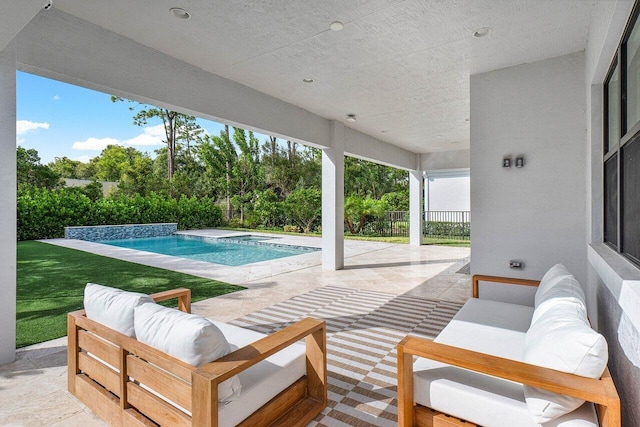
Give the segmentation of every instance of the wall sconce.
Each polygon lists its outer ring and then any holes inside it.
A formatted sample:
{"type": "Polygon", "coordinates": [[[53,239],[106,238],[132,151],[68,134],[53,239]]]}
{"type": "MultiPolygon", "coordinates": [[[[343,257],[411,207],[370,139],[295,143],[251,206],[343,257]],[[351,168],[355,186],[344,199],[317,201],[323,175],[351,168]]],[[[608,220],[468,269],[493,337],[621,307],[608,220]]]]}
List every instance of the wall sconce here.
{"type": "Polygon", "coordinates": [[[509,157],[505,157],[504,159],[503,157],[502,166],[504,168],[510,168],[511,166],[511,158],[509,157]]]}
{"type": "Polygon", "coordinates": [[[515,167],[518,168],[522,168],[524,165],[524,157],[520,156],[521,157],[516,157],[515,162],[515,167]]]}

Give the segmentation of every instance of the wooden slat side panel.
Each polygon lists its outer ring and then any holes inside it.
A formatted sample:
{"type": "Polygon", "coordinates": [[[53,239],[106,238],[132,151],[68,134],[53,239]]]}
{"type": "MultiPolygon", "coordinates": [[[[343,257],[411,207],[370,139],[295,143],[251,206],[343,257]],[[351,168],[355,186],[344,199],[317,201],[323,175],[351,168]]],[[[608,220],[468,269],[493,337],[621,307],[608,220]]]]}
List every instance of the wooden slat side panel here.
{"type": "Polygon", "coordinates": [[[143,343],[136,341],[134,341],[125,347],[130,354],[133,354],[149,362],[182,379],[187,382],[191,382],[192,372],[197,369],[193,366],[143,343]]]}
{"type": "Polygon", "coordinates": [[[127,384],[128,402],[141,413],[152,420],[161,425],[174,426],[176,427],[183,426],[187,427],[192,425],[190,416],[172,406],[136,384],[131,382],[127,384]]]}
{"type": "Polygon", "coordinates": [[[120,408],[119,399],[110,393],[83,374],[78,374],[75,379],[77,392],[76,397],[89,407],[94,413],[105,421],[110,425],[116,427],[157,427],[157,425],[139,413],[134,409],[128,409],[123,412],[120,408]]]}
{"type": "Polygon", "coordinates": [[[127,375],[148,387],[158,392],[168,399],[187,410],[191,412],[191,386],[183,380],[168,373],[134,356],[129,355],[127,358],[127,375]]]}
{"type": "Polygon", "coordinates": [[[279,418],[290,408],[297,402],[306,397],[307,383],[306,378],[303,377],[290,386],[278,395],[264,405],[238,425],[238,427],[243,427],[266,426],[271,425],[275,420],[279,418]]]}
{"type": "Polygon", "coordinates": [[[297,402],[293,407],[292,407],[281,417],[273,423],[272,422],[271,427],[279,426],[286,427],[305,427],[327,406],[314,399],[309,398],[305,398],[297,402]]]}
{"type": "Polygon", "coordinates": [[[78,332],[78,343],[79,347],[87,352],[91,353],[117,369],[120,369],[119,356],[119,348],[115,345],[95,335],[83,330],[78,332]]]}
{"type": "Polygon", "coordinates": [[[113,393],[117,396],[120,396],[120,384],[118,372],[88,355],[84,353],[80,353],[78,356],[80,370],[86,374],[92,379],[113,393]]]}

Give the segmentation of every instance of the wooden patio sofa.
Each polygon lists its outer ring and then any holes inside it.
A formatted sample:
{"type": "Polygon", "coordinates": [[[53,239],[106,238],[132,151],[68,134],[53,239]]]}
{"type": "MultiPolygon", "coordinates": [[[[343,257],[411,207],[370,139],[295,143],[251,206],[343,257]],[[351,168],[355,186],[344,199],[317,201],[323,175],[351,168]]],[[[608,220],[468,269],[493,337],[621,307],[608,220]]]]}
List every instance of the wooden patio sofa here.
{"type": "Polygon", "coordinates": [[[583,400],[587,402],[576,410],[542,425],[546,426],[597,425],[604,427],[621,427],[620,400],[605,361],[604,370],[600,378],[590,378],[524,362],[523,349],[528,328],[533,328],[532,316],[534,309],[516,304],[479,299],[479,283],[491,282],[503,285],[538,286],[541,281],[477,275],[473,277],[473,296],[434,341],[414,336],[407,336],[397,346],[398,392],[399,426],[449,427],[498,426],[539,426],[538,421],[526,419],[529,412],[521,389],[526,385],[583,400]],[[505,408],[510,405],[516,407],[515,412],[519,412],[521,420],[505,422],[505,408]],[[491,334],[505,333],[504,338],[492,339],[491,334]],[[595,413],[588,401],[595,405],[595,413]]]}
{"type": "MultiPolygon", "coordinates": [[[[266,359],[291,346],[302,346],[298,341],[304,339],[306,346],[306,374],[282,391],[239,424],[243,426],[267,426],[271,425],[304,426],[324,409],[327,403],[326,328],[324,321],[308,318],[236,350],[221,358],[197,368],[150,346],[88,318],[84,310],[68,313],[68,390],[111,426],[148,426],[155,425],[216,427],[225,423],[219,423],[219,407],[218,396],[218,384],[260,363],[270,363],[266,359]]],[[[191,291],[183,288],[150,295],[156,302],[177,298],[179,310],[189,313],[191,306],[191,291]]],[[[299,352],[304,355],[304,348],[299,352]]]]}

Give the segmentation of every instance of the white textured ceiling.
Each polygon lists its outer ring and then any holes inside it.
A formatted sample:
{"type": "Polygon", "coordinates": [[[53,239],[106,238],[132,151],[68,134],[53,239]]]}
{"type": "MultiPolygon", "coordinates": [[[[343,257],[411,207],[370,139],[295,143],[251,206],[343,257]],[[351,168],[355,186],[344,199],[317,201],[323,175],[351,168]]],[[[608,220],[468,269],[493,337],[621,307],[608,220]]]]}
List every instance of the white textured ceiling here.
{"type": "Polygon", "coordinates": [[[356,114],[358,119],[347,126],[411,151],[421,153],[465,149],[469,148],[469,75],[553,57],[585,49],[589,19],[595,0],[218,0],[54,0],[54,7],[206,70],[301,107],[326,118],[344,121],[346,114],[356,114]],[[168,11],[172,7],[182,7],[192,15],[188,20],[177,19],[168,11]],[[490,36],[477,39],[472,37],[473,30],[491,26],[490,36]],[[343,31],[331,31],[328,26],[333,20],[345,23],[343,31]],[[302,83],[302,78],[314,78],[313,84],[302,83]]]}

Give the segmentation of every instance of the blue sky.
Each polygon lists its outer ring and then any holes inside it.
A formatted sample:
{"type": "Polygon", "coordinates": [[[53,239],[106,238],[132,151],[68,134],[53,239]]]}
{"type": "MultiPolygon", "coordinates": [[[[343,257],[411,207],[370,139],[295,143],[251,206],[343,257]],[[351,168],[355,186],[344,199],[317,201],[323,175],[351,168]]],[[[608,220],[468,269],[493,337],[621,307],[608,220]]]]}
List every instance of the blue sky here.
{"type": "MultiPolygon", "coordinates": [[[[160,120],[145,127],[139,127],[132,124],[132,118],[135,113],[129,110],[131,103],[123,102],[111,103],[110,95],[25,73],[17,72],[17,144],[25,148],[36,148],[43,164],[49,163],[57,157],[65,156],[74,160],[87,161],[91,158],[97,156],[106,145],[115,143],[125,146],[132,146],[141,151],[154,155],[154,150],[163,147],[164,131],[160,120]]],[[[198,119],[198,123],[210,134],[218,134],[223,125],[210,121],[198,119]]],[[[262,142],[267,138],[262,135],[257,135],[262,142]]]]}

